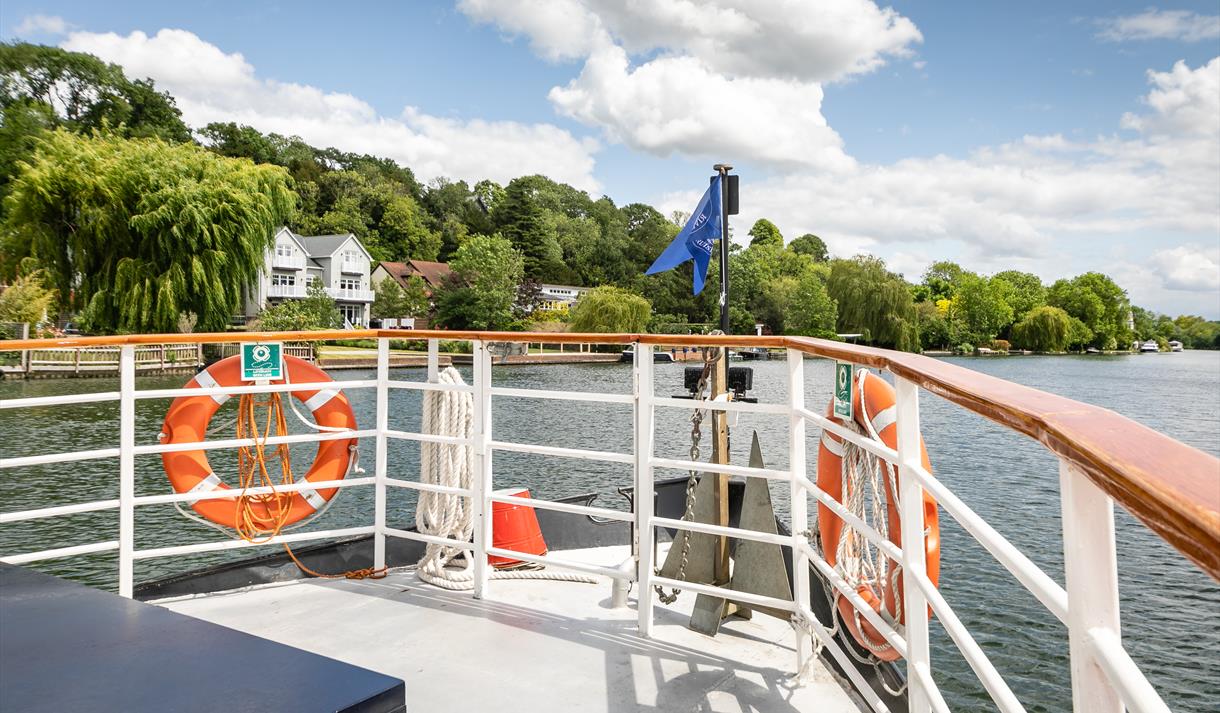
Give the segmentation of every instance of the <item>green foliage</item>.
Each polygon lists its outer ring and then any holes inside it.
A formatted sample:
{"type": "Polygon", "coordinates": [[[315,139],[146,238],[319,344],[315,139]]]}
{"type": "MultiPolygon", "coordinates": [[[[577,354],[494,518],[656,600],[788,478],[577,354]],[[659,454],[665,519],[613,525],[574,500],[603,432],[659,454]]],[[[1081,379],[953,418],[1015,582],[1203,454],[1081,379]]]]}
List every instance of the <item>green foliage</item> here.
{"type": "Polygon", "coordinates": [[[260,330],[279,331],[307,331],[337,329],[343,326],[343,318],[334,299],[327,294],[320,281],[314,281],[308,286],[306,298],[299,300],[287,300],[264,310],[258,317],[257,326],[260,330]]]}
{"type": "Polygon", "coordinates": [[[919,334],[916,314],[911,294],[906,283],[899,275],[889,272],[881,259],[863,255],[850,259],[831,260],[831,271],[827,286],[828,293],[838,306],[837,330],[841,333],[861,333],[865,342],[906,351],[919,350],[919,334]]]}
{"type": "Polygon", "coordinates": [[[504,197],[497,205],[494,214],[495,222],[501,233],[524,258],[524,269],[527,276],[541,280],[549,279],[563,261],[553,222],[548,224],[548,216],[543,208],[541,190],[550,181],[540,176],[528,176],[512,180],[506,187],[504,197]]]}
{"type": "Polygon", "coordinates": [[[35,103],[50,108],[54,117],[53,126],[79,132],[110,128],[130,137],[154,137],[175,142],[187,142],[192,138],[171,95],[156,90],[151,80],[129,80],[118,65],[105,63],[94,56],[53,47],[23,43],[0,43],[0,108],[6,110],[15,105],[35,103]]]}
{"type": "Polygon", "coordinates": [[[518,285],[524,280],[524,259],[504,237],[476,235],[472,237],[459,248],[450,264],[454,272],[454,279],[434,293],[436,318],[439,325],[454,329],[499,330],[511,327],[514,322],[514,308],[518,285]]]}
{"type": "Polygon", "coordinates": [[[54,317],[52,311],[55,301],[55,292],[44,285],[44,276],[40,271],[18,277],[0,292],[0,323],[11,322],[37,325],[49,316],[54,317]]]}
{"type": "Polygon", "coordinates": [[[1047,304],[1061,308],[1074,318],[1080,320],[1092,335],[1087,344],[1104,349],[1132,342],[1133,334],[1127,329],[1126,322],[1129,303],[1125,292],[1107,276],[1100,273],[1090,272],[1071,279],[1061,279],[1054,283],[1047,292],[1047,304]]]}
{"type": "Polygon", "coordinates": [[[197,314],[200,330],[222,330],[240,309],[242,287],[251,283],[261,270],[276,227],[291,216],[293,197],[284,170],[216,156],[191,144],[171,144],[155,139],[128,140],[103,136],[84,137],[58,129],[47,133],[25,170],[12,183],[6,201],[5,239],[2,250],[7,262],[34,257],[62,295],[73,297],[70,306],[83,310],[82,319],[94,331],[166,332],[175,329],[181,312],[197,314]]]}
{"type": "Polygon", "coordinates": [[[572,308],[569,323],[571,331],[585,333],[640,333],[646,331],[651,313],[651,306],[645,298],[621,288],[610,286],[601,286],[593,289],[581,297],[572,308]]]}
{"type": "Polygon", "coordinates": [[[371,306],[371,315],[378,319],[389,318],[421,317],[427,314],[430,305],[426,285],[422,278],[417,275],[413,275],[407,278],[407,285],[405,289],[393,278],[386,278],[377,283],[374,289],[374,300],[371,306]]]}
{"type": "Polygon", "coordinates": [[[785,333],[790,334],[831,338],[835,336],[835,331],[838,307],[827,291],[825,276],[816,270],[807,270],[796,283],[796,295],[790,304],[791,313],[785,324],[785,333]]]}
{"type": "Polygon", "coordinates": [[[963,325],[963,335],[967,340],[976,344],[986,344],[993,340],[1013,319],[1013,310],[1005,299],[1008,283],[999,280],[982,277],[970,272],[962,272],[957,279],[954,302],[963,325]]]}
{"type": "Polygon", "coordinates": [[[959,265],[950,261],[939,261],[932,264],[923,275],[922,284],[927,290],[926,299],[933,302],[943,299],[951,299],[956,295],[958,282],[964,271],[959,265]]]}
{"type": "Polygon", "coordinates": [[[827,247],[824,241],[819,237],[811,233],[806,233],[795,239],[788,244],[788,249],[796,253],[810,256],[816,262],[825,262],[829,260],[829,255],[827,247]]]}
{"type": "Polygon", "coordinates": [[[1075,317],[1069,317],[1069,327],[1067,339],[1067,344],[1068,348],[1082,350],[1089,345],[1094,339],[1094,333],[1083,321],[1075,317]]]}
{"type": "Polygon", "coordinates": [[[1072,318],[1062,309],[1043,305],[1031,311],[1019,322],[1014,325],[1012,331],[1012,343],[1019,348],[1040,352],[1061,352],[1066,350],[1073,327],[1072,318]]]}
{"type": "Polygon", "coordinates": [[[776,226],[770,221],[764,218],[760,218],[753,225],[748,234],[751,238],[750,247],[762,245],[770,245],[783,247],[784,242],[782,234],[776,226]]]}
{"type": "Polygon", "coordinates": [[[991,280],[1001,282],[1001,288],[1004,292],[1004,299],[1012,308],[1015,317],[1021,318],[1035,308],[1043,306],[1046,302],[1046,289],[1038,276],[1024,272],[1010,270],[996,273],[991,280]]]}

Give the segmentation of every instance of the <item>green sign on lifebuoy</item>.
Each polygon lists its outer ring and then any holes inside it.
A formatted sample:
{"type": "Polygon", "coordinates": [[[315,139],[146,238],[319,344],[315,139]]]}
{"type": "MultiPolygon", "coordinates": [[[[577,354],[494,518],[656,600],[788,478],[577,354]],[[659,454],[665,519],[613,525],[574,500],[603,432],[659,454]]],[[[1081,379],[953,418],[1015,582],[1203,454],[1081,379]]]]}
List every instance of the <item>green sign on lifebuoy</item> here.
{"type": "Polygon", "coordinates": [[[242,343],[241,348],[241,380],[246,381],[269,380],[279,380],[283,378],[282,343],[242,343]]]}
{"type": "Polygon", "coordinates": [[[852,363],[837,362],[835,376],[834,405],[833,411],[835,416],[847,420],[851,420],[853,416],[852,403],[853,368],[852,363]]]}

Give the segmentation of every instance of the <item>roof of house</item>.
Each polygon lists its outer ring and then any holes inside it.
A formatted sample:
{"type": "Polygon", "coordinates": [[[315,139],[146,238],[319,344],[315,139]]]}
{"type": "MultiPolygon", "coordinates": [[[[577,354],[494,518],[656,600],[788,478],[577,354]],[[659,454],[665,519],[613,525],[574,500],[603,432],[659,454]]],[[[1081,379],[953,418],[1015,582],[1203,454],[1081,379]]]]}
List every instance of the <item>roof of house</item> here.
{"type": "Polygon", "coordinates": [[[312,257],[328,257],[332,255],[354,235],[350,234],[310,236],[295,235],[312,257]]]}
{"type": "Polygon", "coordinates": [[[447,263],[418,260],[409,260],[405,262],[382,262],[378,265],[383,268],[397,281],[401,284],[405,282],[407,278],[416,275],[420,276],[430,288],[440,287],[453,272],[447,263]]]}

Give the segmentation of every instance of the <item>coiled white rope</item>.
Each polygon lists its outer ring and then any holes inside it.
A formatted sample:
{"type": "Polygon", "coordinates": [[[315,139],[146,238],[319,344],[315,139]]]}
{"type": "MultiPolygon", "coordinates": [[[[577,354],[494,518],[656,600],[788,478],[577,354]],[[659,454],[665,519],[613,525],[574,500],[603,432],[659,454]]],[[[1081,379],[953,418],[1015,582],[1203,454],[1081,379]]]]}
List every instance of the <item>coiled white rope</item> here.
{"type": "MultiPolygon", "coordinates": [[[[468,498],[456,494],[420,491],[416,509],[416,526],[419,533],[465,542],[470,540],[473,532],[473,515],[468,498]]],[[[422,433],[469,439],[472,435],[474,402],[472,393],[453,390],[428,390],[423,397],[422,433]]],[[[474,457],[473,446],[466,445],[420,442],[421,483],[465,489],[472,487],[474,457]]],[[[429,543],[417,567],[417,575],[423,581],[448,590],[469,590],[473,588],[472,558],[456,547],[429,543]],[[461,565],[455,566],[460,555],[461,565]]],[[[596,578],[581,575],[518,570],[494,572],[491,577],[495,579],[538,579],[590,583],[598,583],[596,578]]],[[[452,385],[465,385],[460,373],[451,366],[438,374],[437,383],[452,385]]]]}

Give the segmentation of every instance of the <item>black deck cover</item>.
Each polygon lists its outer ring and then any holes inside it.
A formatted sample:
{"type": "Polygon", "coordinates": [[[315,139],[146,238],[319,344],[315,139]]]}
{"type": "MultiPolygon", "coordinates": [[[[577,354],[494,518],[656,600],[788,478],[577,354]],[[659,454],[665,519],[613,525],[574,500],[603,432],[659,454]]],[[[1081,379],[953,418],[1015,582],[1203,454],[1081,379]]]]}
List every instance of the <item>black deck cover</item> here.
{"type": "Polygon", "coordinates": [[[401,680],[151,605],[90,588],[21,567],[0,563],[0,711],[22,712],[109,711],[128,713],[246,713],[312,712],[397,713],[405,710],[405,685],[401,680]]]}

